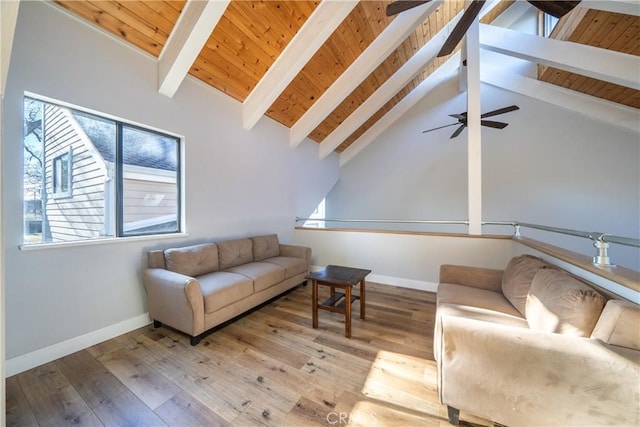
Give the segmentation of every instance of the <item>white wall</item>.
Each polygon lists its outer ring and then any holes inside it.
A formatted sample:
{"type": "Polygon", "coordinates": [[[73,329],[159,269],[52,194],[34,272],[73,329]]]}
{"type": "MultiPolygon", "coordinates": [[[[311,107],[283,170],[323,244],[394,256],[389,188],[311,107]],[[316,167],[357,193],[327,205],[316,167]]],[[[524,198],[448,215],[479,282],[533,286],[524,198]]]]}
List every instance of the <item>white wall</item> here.
{"type": "MultiPolygon", "coordinates": [[[[640,238],[640,139],[637,133],[592,120],[558,107],[487,85],[482,85],[482,112],[515,104],[521,110],[491,118],[509,123],[503,131],[483,127],[483,220],[528,222],[589,231],[600,231],[630,237],[640,238]]],[[[340,180],[327,197],[327,216],[335,218],[436,219],[467,219],[467,173],[466,130],[456,139],[449,139],[456,126],[424,134],[422,130],[454,122],[448,115],[465,111],[466,94],[459,94],[455,80],[433,91],[357,156],[342,167],[340,180]]],[[[596,253],[589,240],[569,238],[523,230],[524,235],[538,238],[592,256],[596,253]]],[[[620,265],[640,271],[640,257],[637,249],[612,244],[611,257],[620,265]]],[[[465,231],[459,227],[420,227],[431,230],[465,231]]],[[[485,227],[484,232],[512,231],[485,227]]]]}
{"type": "Polygon", "coordinates": [[[336,155],[324,161],[318,161],[316,144],[308,141],[293,151],[288,147],[286,128],[264,117],[251,132],[242,129],[241,104],[191,78],[186,79],[173,99],[158,94],[156,60],[71,17],[56,7],[42,2],[22,2],[4,102],[2,172],[6,266],[6,355],[9,359],[136,318],[146,313],[146,300],[140,277],[147,250],[207,240],[276,232],[284,242],[292,240],[295,215],[309,215],[337,180],[339,169],[336,155]],[[188,238],[122,242],[112,244],[24,251],[19,250],[22,239],[22,100],[24,90],[182,135],[185,139],[186,222],[188,238]]]}
{"type": "Polygon", "coordinates": [[[374,282],[413,288],[432,292],[436,291],[439,278],[439,269],[442,264],[454,264],[499,269],[503,269],[513,256],[515,242],[510,239],[499,238],[495,239],[481,237],[404,234],[333,230],[297,229],[295,233],[295,242],[313,248],[311,263],[315,267],[330,265],[341,265],[372,270],[371,276],[366,279],[374,282]]]}

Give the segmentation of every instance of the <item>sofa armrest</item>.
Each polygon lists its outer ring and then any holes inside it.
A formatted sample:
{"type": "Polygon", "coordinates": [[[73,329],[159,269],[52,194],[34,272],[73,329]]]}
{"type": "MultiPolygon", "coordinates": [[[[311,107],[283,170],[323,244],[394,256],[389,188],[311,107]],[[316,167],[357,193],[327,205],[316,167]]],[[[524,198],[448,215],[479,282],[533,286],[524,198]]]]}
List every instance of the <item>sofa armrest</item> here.
{"type": "Polygon", "coordinates": [[[448,283],[469,286],[498,292],[502,292],[501,289],[503,270],[455,265],[441,265],[440,270],[439,283],[448,283]]]}
{"type": "Polygon", "coordinates": [[[148,296],[149,313],[152,319],[159,321],[192,336],[197,336],[204,331],[204,302],[200,284],[196,278],[159,268],[148,268],[143,273],[143,283],[148,296]]]}
{"type": "Polygon", "coordinates": [[[640,425],[640,388],[640,351],[607,345],[596,339],[574,337],[502,325],[455,316],[444,315],[442,319],[441,359],[438,365],[439,394],[442,403],[506,425],[640,425]]]}
{"type": "Polygon", "coordinates": [[[290,257],[301,258],[310,261],[311,255],[311,248],[301,246],[284,244],[280,244],[280,255],[290,257]]]}

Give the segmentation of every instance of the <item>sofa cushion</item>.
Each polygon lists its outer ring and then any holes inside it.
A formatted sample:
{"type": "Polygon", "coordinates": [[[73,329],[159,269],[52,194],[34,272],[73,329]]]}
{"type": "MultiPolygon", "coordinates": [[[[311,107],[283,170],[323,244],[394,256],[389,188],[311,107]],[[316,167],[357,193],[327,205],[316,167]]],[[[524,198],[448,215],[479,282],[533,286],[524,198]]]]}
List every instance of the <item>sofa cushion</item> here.
{"type": "Polygon", "coordinates": [[[471,310],[482,314],[486,318],[480,320],[494,321],[501,323],[520,326],[522,325],[526,326],[526,321],[523,317],[509,302],[501,293],[457,284],[442,283],[438,285],[437,296],[437,308],[439,313],[441,306],[458,306],[460,311],[471,310]]]}
{"type": "Polygon", "coordinates": [[[231,267],[248,263],[253,261],[252,243],[251,239],[241,239],[218,242],[219,266],[220,270],[224,270],[231,267]]]}
{"type": "Polygon", "coordinates": [[[254,288],[254,292],[258,292],[268,288],[281,282],[285,279],[285,269],[281,266],[269,263],[257,262],[250,263],[230,268],[225,271],[240,274],[247,277],[253,281],[254,288]]]}
{"type": "Polygon", "coordinates": [[[263,260],[263,262],[268,263],[275,264],[284,268],[285,270],[285,280],[298,274],[305,273],[308,271],[308,262],[304,259],[291,257],[277,256],[279,257],[274,257],[263,260]]]}
{"type": "Polygon", "coordinates": [[[589,286],[563,271],[555,269],[541,269],[534,277],[526,302],[526,318],[529,325],[532,329],[582,337],[590,336],[602,311],[605,301],[604,297],[589,286]]]}
{"type": "Polygon", "coordinates": [[[638,350],[640,350],[640,306],[631,302],[622,300],[609,300],[606,304],[604,309],[592,333],[591,337],[596,338],[608,344],[638,350]]]}
{"type": "Polygon", "coordinates": [[[280,248],[278,239],[277,235],[273,234],[274,235],[269,235],[252,237],[251,239],[253,243],[253,261],[261,261],[267,258],[275,257],[280,255],[280,248]]]}
{"type": "Polygon", "coordinates": [[[505,269],[502,278],[502,292],[512,305],[525,317],[527,296],[533,279],[539,269],[546,267],[547,265],[542,259],[528,255],[522,255],[517,257],[512,258],[505,269]]]}
{"type": "Polygon", "coordinates": [[[189,276],[193,277],[208,273],[213,272],[218,270],[218,249],[216,244],[212,243],[202,244],[178,248],[172,248],[164,251],[166,269],[172,271],[189,276]]]}
{"type": "Polygon", "coordinates": [[[219,271],[201,276],[198,278],[201,288],[204,300],[204,309],[205,313],[211,313],[237,301],[253,294],[253,283],[251,279],[239,274],[219,271]]]}
{"type": "Polygon", "coordinates": [[[442,316],[451,315],[498,324],[525,328],[529,328],[526,321],[501,293],[493,291],[462,285],[446,283],[442,283],[438,285],[437,296],[437,307],[434,336],[434,356],[436,360],[440,360],[440,355],[442,328],[442,316]]]}

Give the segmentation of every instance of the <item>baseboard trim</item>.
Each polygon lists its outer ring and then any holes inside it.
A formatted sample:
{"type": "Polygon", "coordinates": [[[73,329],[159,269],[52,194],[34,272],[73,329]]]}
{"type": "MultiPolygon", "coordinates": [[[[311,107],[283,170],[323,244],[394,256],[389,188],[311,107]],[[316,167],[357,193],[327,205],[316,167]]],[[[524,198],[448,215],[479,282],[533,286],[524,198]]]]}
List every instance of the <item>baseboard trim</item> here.
{"type": "MultiPolygon", "coordinates": [[[[395,286],[419,290],[431,292],[436,292],[438,287],[437,283],[397,277],[381,275],[379,274],[372,273],[367,276],[366,280],[369,281],[386,285],[395,286]]],[[[315,271],[325,267],[321,266],[312,265],[310,270],[315,271]]]]}
{"type": "Polygon", "coordinates": [[[5,361],[5,376],[9,377],[50,362],[65,356],[126,333],[147,325],[151,323],[151,319],[147,313],[135,317],[101,329],[76,337],[52,345],[5,361]]]}

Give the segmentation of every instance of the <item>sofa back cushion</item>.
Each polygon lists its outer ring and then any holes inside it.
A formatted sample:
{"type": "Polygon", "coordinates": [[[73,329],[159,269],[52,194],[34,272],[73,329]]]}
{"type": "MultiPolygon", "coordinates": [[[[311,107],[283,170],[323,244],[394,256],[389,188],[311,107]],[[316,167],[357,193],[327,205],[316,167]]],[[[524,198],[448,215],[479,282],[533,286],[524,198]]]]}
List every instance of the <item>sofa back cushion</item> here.
{"type": "Polygon", "coordinates": [[[526,318],[530,328],[550,332],[589,338],[600,316],[605,303],[605,298],[591,287],[563,271],[552,268],[538,270],[533,280],[526,302],[526,318]]]}
{"type": "Polygon", "coordinates": [[[628,301],[612,299],[608,301],[593,331],[591,337],[596,338],[608,344],[639,350],[640,350],[640,331],[638,330],[640,323],[640,306],[628,301]]]}
{"type": "Polygon", "coordinates": [[[219,269],[222,270],[239,265],[245,264],[253,261],[253,248],[252,240],[248,238],[244,239],[239,239],[220,242],[218,244],[219,269]]]}
{"type": "Polygon", "coordinates": [[[512,258],[505,269],[502,278],[502,291],[504,295],[515,308],[525,317],[527,296],[535,275],[542,268],[546,268],[547,264],[542,259],[529,255],[523,255],[512,258]]]}
{"type": "Polygon", "coordinates": [[[147,268],[159,268],[164,269],[166,268],[164,254],[164,250],[156,250],[148,252],[147,257],[147,268]]]}
{"type": "Polygon", "coordinates": [[[278,239],[277,235],[273,234],[274,235],[257,236],[251,238],[253,245],[253,260],[257,262],[269,258],[276,257],[280,255],[280,248],[278,239]]]}
{"type": "Polygon", "coordinates": [[[166,269],[172,271],[192,277],[216,271],[218,270],[218,249],[215,243],[202,244],[178,248],[172,248],[164,251],[166,269]]]}

